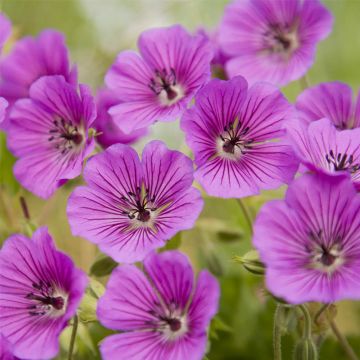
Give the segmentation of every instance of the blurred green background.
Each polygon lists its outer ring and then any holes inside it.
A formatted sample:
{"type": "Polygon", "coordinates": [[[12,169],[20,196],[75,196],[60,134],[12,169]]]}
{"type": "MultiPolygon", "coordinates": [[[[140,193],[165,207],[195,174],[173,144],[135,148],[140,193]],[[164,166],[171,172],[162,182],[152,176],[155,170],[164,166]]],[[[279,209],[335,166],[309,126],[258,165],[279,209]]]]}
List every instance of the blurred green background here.
{"type": "MultiPolygon", "coordinates": [[[[181,23],[191,31],[202,25],[212,29],[220,20],[226,0],[74,0],[2,0],[2,10],[10,17],[14,26],[13,41],[25,35],[36,35],[44,28],[56,28],[66,35],[72,61],[78,64],[80,81],[91,85],[94,91],[103,84],[104,74],[118,52],[127,48],[135,48],[138,35],[147,28],[181,23]]],[[[210,331],[210,347],[207,356],[209,360],[261,360],[272,359],[272,324],[275,304],[264,290],[262,278],[248,273],[232,259],[234,255],[241,255],[251,249],[250,234],[237,201],[206,198],[206,206],[195,228],[181,234],[181,249],[190,256],[196,268],[207,267],[221,280],[222,292],[220,312],[210,331]]],[[[98,253],[95,246],[83,239],[71,236],[65,212],[67,199],[73,188],[81,182],[80,178],[70,182],[62,188],[48,201],[43,201],[21,189],[12,176],[11,170],[14,160],[6,149],[5,136],[0,134],[0,243],[13,232],[26,232],[26,224],[20,208],[19,197],[24,195],[28,203],[32,221],[38,225],[47,225],[54,237],[59,248],[68,253],[81,268],[88,271],[98,253]]],[[[310,84],[326,81],[337,80],[348,82],[357,92],[360,78],[360,0],[333,0],[324,2],[335,16],[334,28],[330,37],[320,44],[314,65],[309,73],[310,84]]],[[[344,302],[338,306],[337,323],[360,355],[360,308],[357,303],[344,302]]],[[[94,322],[81,327],[76,351],[76,359],[98,359],[97,344],[106,331],[94,322]]],[[[151,139],[162,139],[172,148],[179,149],[190,155],[177,122],[164,124],[159,123],[152,127],[150,135],[134,146],[139,150],[151,139]]],[[[347,358],[329,333],[321,350],[321,359],[341,360],[347,358]]],[[[254,217],[262,203],[270,199],[282,196],[284,188],[245,200],[254,217]]],[[[283,90],[292,102],[302,88],[296,81],[283,90]]],[[[291,359],[292,336],[284,336],[284,360],[291,359]]],[[[58,358],[65,359],[69,330],[62,337],[64,350],[58,358]]]]}

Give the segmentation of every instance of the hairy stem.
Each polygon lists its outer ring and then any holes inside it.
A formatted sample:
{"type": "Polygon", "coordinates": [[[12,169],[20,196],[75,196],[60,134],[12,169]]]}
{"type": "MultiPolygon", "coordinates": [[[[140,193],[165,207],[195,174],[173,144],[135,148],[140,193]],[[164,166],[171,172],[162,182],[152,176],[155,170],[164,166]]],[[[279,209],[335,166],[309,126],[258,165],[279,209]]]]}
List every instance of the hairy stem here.
{"type": "Polygon", "coordinates": [[[281,324],[282,310],[282,305],[278,303],[275,313],[274,317],[273,338],[274,359],[275,360],[281,360],[282,358],[281,345],[281,336],[282,338],[281,329],[281,324]]]}
{"type": "Polygon", "coordinates": [[[301,304],[300,306],[299,304],[299,308],[302,312],[304,316],[304,327],[303,338],[306,339],[311,339],[311,332],[312,322],[310,314],[305,304],[301,304]]]}
{"type": "Polygon", "coordinates": [[[248,225],[250,232],[251,236],[253,232],[252,220],[252,217],[248,208],[241,199],[237,199],[237,201],[244,215],[246,221],[248,225]]]}
{"type": "Polygon", "coordinates": [[[347,355],[349,359],[354,360],[359,360],[359,359],[350,345],[345,336],[341,333],[336,324],[334,321],[335,320],[329,320],[329,323],[332,330],[335,336],[339,342],[343,349],[347,355]]]}
{"type": "Polygon", "coordinates": [[[73,319],[73,327],[70,342],[68,356],[68,360],[72,360],[73,353],[75,342],[76,337],[77,333],[78,325],[78,317],[76,314],[73,319]]]}
{"type": "Polygon", "coordinates": [[[328,309],[331,304],[323,304],[317,312],[314,317],[314,323],[317,325],[321,315],[328,309]]]}

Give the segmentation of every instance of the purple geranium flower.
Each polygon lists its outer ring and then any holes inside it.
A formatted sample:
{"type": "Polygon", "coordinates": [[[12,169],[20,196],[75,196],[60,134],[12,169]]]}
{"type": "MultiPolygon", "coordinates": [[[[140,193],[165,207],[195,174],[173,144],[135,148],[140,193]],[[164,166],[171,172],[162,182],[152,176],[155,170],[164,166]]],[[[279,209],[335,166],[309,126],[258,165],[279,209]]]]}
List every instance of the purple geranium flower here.
{"type": "Polygon", "coordinates": [[[199,191],[192,187],[193,177],[193,166],[191,160],[180,152],[169,150],[161,141],[152,141],[146,145],[143,151],[141,162],[135,150],[128,146],[120,144],[112,146],[102,153],[95,156],[88,161],[83,175],[89,186],[76,188],[69,200],[67,213],[73,234],[81,236],[99,245],[100,249],[117,261],[129,263],[141,260],[153,249],[163,246],[165,242],[181,230],[192,228],[202,208],[203,204],[199,191]]]}
{"type": "Polygon", "coordinates": [[[311,121],[318,120],[325,117],[331,120],[338,129],[344,129],[360,127],[360,91],[355,104],[353,104],[353,96],[351,87],[346,84],[339,82],[330,82],[328,83],[323,83],[307,89],[301,93],[296,102],[296,108],[300,111],[302,118],[309,122],[311,121]]]}
{"type": "Polygon", "coordinates": [[[93,139],[88,138],[88,130],[96,115],[95,105],[88,86],[80,85],[80,96],[77,92],[76,87],[67,83],[62,76],[46,76],[35,82],[30,89],[29,99],[21,99],[17,101],[11,112],[8,133],[8,146],[15,156],[20,158],[15,165],[14,173],[19,182],[27,189],[40,197],[47,198],[68,179],[74,178],[81,173],[83,160],[93,149],[94,145],[93,139]]]}
{"type": "Polygon", "coordinates": [[[144,262],[145,274],[133,265],[126,265],[118,267],[111,275],[104,296],[99,300],[97,312],[99,319],[103,325],[112,329],[125,332],[107,337],[101,344],[101,353],[105,360],[120,358],[124,360],[156,360],[160,359],[183,360],[201,360],[205,352],[207,336],[206,329],[211,319],[217,311],[220,292],[217,280],[208,271],[201,271],[195,286],[193,270],[186,256],[177,251],[170,251],[159,254],[153,254],[147,257],[144,262]]]}
{"type": "Polygon", "coordinates": [[[344,299],[360,299],[360,239],[358,230],[360,226],[360,198],[347,175],[339,176],[330,176],[322,174],[307,174],[296,180],[291,184],[286,194],[285,200],[277,200],[269,202],[261,209],[254,226],[254,244],[259,251],[261,259],[266,264],[266,285],[273,294],[291,303],[301,303],[311,301],[330,303],[344,299]]]}
{"type": "Polygon", "coordinates": [[[290,147],[274,140],[282,138],[284,134],[283,125],[284,121],[290,119],[293,113],[292,107],[278,90],[273,85],[258,83],[248,90],[246,80],[239,76],[229,81],[213,80],[197,93],[195,106],[187,111],[182,118],[181,125],[186,134],[187,143],[194,152],[197,168],[195,177],[210,195],[222,197],[242,197],[256,194],[262,189],[270,189],[275,188],[292,179],[298,165],[293,156],[290,147]]]}
{"type": "Polygon", "coordinates": [[[114,92],[108,89],[104,88],[98,91],[96,99],[97,101],[97,117],[93,125],[100,134],[96,138],[98,143],[105,148],[117,143],[130,144],[136,141],[147,134],[147,129],[145,128],[135,130],[128,134],[124,133],[113,120],[108,112],[109,108],[121,102],[114,92]]]}
{"type": "Polygon", "coordinates": [[[303,76],[312,64],[314,60],[317,43],[327,37],[332,28],[332,15],[318,0],[238,0],[232,3],[226,8],[223,20],[220,27],[219,40],[225,53],[233,58],[227,62],[226,69],[229,76],[243,75],[251,83],[260,80],[264,80],[279,85],[284,85],[303,76]]]}
{"type": "Polygon", "coordinates": [[[168,28],[152,29],[142,33],[138,42],[141,56],[132,51],[121,52],[107,74],[105,80],[108,87],[113,90],[122,101],[119,105],[112,107],[110,113],[123,131],[127,133],[139,128],[144,128],[158,120],[163,121],[172,121],[182,114],[198,89],[207,81],[210,75],[210,64],[212,57],[211,46],[204,36],[191,36],[180,24],[168,28]]]}
{"type": "Polygon", "coordinates": [[[42,227],[36,231],[31,240],[22,235],[14,235],[7,240],[0,252],[0,328],[2,333],[12,345],[15,356],[25,359],[48,359],[54,357],[59,351],[59,336],[70,318],[74,315],[87,285],[87,277],[82,271],[76,268],[70,258],[56,249],[46,227],[42,227]]]}
{"type": "Polygon", "coordinates": [[[307,124],[299,120],[295,120],[288,123],[288,131],[289,139],[300,161],[305,165],[308,170],[314,171],[321,170],[330,174],[335,174],[346,171],[350,173],[356,187],[360,189],[360,128],[350,130],[338,131],[332,122],[328,119],[324,118],[307,124]]]}
{"type": "Polygon", "coordinates": [[[25,98],[29,96],[29,90],[31,85],[42,76],[49,75],[62,75],[70,83],[76,84],[77,80],[76,68],[70,69],[68,51],[66,47],[63,34],[53,30],[45,30],[36,38],[30,37],[26,37],[17,42],[9,55],[6,56],[0,63],[0,95],[4,97],[12,104],[19,98],[25,98]]]}
{"type": "Polygon", "coordinates": [[[6,338],[0,333],[0,359],[3,360],[18,360],[18,358],[13,355],[13,348],[12,346],[6,338]]]}

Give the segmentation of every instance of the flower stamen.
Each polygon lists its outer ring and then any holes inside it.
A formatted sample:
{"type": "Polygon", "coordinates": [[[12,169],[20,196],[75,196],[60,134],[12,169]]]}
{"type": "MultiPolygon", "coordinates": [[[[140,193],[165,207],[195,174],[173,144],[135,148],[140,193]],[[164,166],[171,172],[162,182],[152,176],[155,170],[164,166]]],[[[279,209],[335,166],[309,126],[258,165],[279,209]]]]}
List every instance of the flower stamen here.
{"type": "Polygon", "coordinates": [[[55,142],[55,148],[60,150],[61,154],[65,154],[71,150],[75,147],[79,147],[83,142],[84,137],[79,130],[78,126],[73,124],[72,120],[66,120],[62,118],[60,119],[55,119],[53,122],[54,127],[49,130],[50,135],[48,139],[49,142],[55,142]]]}
{"type": "Polygon", "coordinates": [[[333,150],[330,150],[328,154],[325,155],[325,158],[328,164],[332,167],[334,171],[348,171],[352,174],[357,172],[360,168],[360,164],[353,164],[354,162],[354,158],[352,154],[348,156],[346,153],[341,153],[335,154],[333,150]]]}
{"type": "Polygon", "coordinates": [[[174,104],[184,96],[184,93],[182,88],[177,82],[175,70],[171,67],[169,72],[164,67],[161,71],[157,70],[154,71],[155,77],[150,79],[149,87],[159,98],[162,104],[168,106],[174,104]]]}

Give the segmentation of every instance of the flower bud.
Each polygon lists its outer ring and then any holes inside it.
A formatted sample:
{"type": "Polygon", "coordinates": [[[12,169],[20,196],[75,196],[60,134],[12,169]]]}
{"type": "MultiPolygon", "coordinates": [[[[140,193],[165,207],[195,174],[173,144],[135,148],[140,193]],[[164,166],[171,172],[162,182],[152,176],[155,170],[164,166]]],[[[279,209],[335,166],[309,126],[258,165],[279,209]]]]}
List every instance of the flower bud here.
{"type": "Polygon", "coordinates": [[[294,352],[293,360],[317,360],[318,358],[318,353],[317,348],[313,340],[309,338],[307,339],[302,339],[296,344],[294,352]]]}
{"type": "Polygon", "coordinates": [[[265,265],[260,261],[258,253],[256,250],[251,250],[243,256],[242,257],[238,256],[234,257],[234,261],[241,263],[246,270],[256,275],[264,275],[265,273],[265,265]]]}

